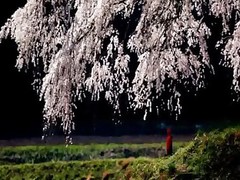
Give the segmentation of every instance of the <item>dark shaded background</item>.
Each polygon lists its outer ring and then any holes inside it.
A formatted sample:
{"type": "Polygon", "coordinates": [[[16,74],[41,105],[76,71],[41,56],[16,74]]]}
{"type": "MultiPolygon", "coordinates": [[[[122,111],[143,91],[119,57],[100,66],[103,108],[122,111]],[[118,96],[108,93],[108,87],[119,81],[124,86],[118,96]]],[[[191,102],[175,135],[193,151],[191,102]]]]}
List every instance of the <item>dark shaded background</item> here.
{"type": "MultiPolygon", "coordinates": [[[[150,115],[147,121],[143,121],[141,115],[141,111],[138,115],[128,114],[123,115],[121,123],[116,123],[116,121],[112,121],[113,118],[117,119],[111,110],[111,107],[103,100],[99,102],[92,102],[88,99],[79,105],[75,120],[77,127],[75,134],[88,135],[112,135],[135,134],[157,134],[167,125],[175,125],[185,127],[184,132],[192,132],[196,124],[214,122],[219,123],[227,120],[234,121],[239,121],[239,116],[240,103],[233,102],[230,88],[232,75],[230,70],[217,65],[217,62],[212,62],[215,64],[216,76],[208,76],[207,88],[199,92],[197,96],[190,94],[183,95],[183,112],[178,122],[166,112],[162,112],[160,116],[150,115]]],[[[27,73],[17,71],[15,67],[15,60],[17,56],[16,44],[10,40],[4,40],[0,46],[1,89],[0,98],[1,105],[0,112],[0,139],[14,138],[19,137],[41,136],[42,132],[42,111],[43,103],[38,101],[38,97],[32,89],[31,85],[32,79],[27,73]]],[[[1,4],[0,9],[0,25],[1,27],[9,16],[19,7],[23,6],[27,0],[8,0],[1,4]]],[[[209,43],[212,54],[212,59],[217,59],[214,47],[210,45],[219,37],[214,37],[209,43]]]]}

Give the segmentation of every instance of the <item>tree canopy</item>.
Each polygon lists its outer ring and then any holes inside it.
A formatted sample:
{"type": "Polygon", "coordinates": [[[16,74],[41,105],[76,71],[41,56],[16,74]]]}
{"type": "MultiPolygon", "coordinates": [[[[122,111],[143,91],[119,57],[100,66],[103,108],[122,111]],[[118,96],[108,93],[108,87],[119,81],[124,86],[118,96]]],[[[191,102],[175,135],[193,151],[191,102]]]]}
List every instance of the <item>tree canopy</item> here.
{"type": "Polygon", "coordinates": [[[28,0],[25,6],[17,10],[7,21],[0,31],[0,39],[11,37],[17,43],[19,54],[16,61],[16,66],[19,70],[24,69],[30,69],[33,73],[34,80],[33,85],[40,97],[45,103],[43,112],[45,125],[43,129],[45,131],[52,125],[60,121],[64,131],[68,136],[74,128],[74,110],[76,102],[83,100],[88,92],[92,94],[92,100],[99,100],[102,96],[112,105],[116,113],[120,113],[120,100],[123,95],[128,102],[128,108],[133,110],[142,109],[146,110],[144,117],[154,109],[164,108],[178,115],[181,113],[181,89],[196,91],[205,87],[206,72],[214,74],[213,61],[232,69],[233,73],[232,87],[238,96],[240,89],[240,45],[240,0],[234,0],[107,0],[28,0]],[[211,53],[211,49],[214,47],[219,53],[217,61],[211,53]],[[154,101],[158,101],[159,106],[152,105],[154,101]]]}

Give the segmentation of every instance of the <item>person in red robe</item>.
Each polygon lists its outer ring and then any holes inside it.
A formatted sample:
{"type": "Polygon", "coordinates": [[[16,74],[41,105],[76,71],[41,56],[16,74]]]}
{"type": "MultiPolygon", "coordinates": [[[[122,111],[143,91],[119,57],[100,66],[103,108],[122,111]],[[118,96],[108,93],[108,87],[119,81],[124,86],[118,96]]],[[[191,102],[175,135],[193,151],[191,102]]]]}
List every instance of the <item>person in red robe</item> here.
{"type": "Polygon", "coordinates": [[[167,128],[167,132],[166,145],[166,155],[172,155],[173,152],[172,147],[172,140],[171,129],[169,128],[167,128]]]}

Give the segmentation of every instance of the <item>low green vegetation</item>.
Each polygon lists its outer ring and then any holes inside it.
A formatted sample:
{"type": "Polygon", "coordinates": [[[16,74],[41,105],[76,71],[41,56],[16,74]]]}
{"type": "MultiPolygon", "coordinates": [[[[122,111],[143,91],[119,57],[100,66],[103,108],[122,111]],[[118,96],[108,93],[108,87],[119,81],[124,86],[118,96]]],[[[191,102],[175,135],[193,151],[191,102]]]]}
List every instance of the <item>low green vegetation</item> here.
{"type": "MultiPolygon", "coordinates": [[[[49,162],[37,163],[23,163],[14,165],[5,163],[6,162],[3,158],[3,163],[0,167],[0,179],[63,179],[80,179],[78,180],[103,179],[124,180],[133,179],[138,180],[142,179],[146,180],[161,179],[231,179],[240,179],[240,127],[233,128],[228,128],[224,130],[217,130],[206,133],[199,133],[194,140],[183,147],[179,147],[175,154],[169,157],[154,158],[144,157],[114,158],[108,158],[86,160],[72,161],[55,161],[53,157],[49,162]]],[[[111,150],[119,148],[126,148],[130,149],[134,147],[137,148],[154,148],[158,145],[161,149],[164,146],[159,144],[146,145],[114,145],[97,145],[79,146],[83,149],[93,147],[94,150],[88,152],[96,152],[96,149],[103,151],[109,146],[111,150]]],[[[21,149],[26,151],[27,148],[34,150],[34,147],[20,147],[9,148],[2,148],[0,157],[2,157],[3,152],[13,152],[13,150],[19,153],[21,149]]],[[[62,149],[69,153],[70,152],[76,152],[77,146],[71,146],[67,148],[57,146],[53,147],[35,147],[40,149],[43,148],[46,153],[47,149],[44,148],[62,149]]]]}
{"type": "MultiPolygon", "coordinates": [[[[165,144],[161,143],[155,143],[153,144],[100,144],[78,145],[72,145],[67,147],[63,145],[50,146],[24,146],[8,147],[4,147],[0,148],[0,164],[10,164],[35,163],[39,163],[53,161],[67,161],[82,160],[105,159],[117,159],[115,158],[142,157],[157,158],[165,156],[165,144]]],[[[184,147],[186,144],[186,142],[175,142],[174,145],[174,151],[181,147],[184,147]]]]}
{"type": "Polygon", "coordinates": [[[204,133],[202,132],[197,135],[195,139],[191,142],[184,148],[179,149],[173,156],[169,158],[169,161],[174,163],[180,167],[185,166],[188,172],[193,172],[203,177],[207,177],[211,179],[240,179],[240,126],[237,126],[233,128],[229,128],[222,130],[214,130],[208,133],[204,133]]]}

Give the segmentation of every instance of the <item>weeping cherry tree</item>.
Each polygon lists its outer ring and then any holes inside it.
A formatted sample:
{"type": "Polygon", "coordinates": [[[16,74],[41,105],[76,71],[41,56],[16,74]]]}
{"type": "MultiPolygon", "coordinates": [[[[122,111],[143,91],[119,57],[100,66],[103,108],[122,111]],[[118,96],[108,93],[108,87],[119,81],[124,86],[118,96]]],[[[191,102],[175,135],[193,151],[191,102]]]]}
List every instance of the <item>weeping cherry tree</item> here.
{"type": "Polygon", "coordinates": [[[34,79],[33,86],[45,104],[43,109],[44,123],[43,132],[47,131],[51,125],[55,125],[60,121],[64,132],[68,136],[74,128],[74,110],[76,106],[76,102],[83,101],[87,93],[91,93],[92,100],[96,101],[103,97],[110,103],[116,113],[121,113],[119,100],[122,95],[126,95],[128,103],[128,108],[134,110],[141,109],[145,111],[144,118],[155,108],[162,108],[174,113],[178,116],[181,112],[181,92],[178,87],[189,88],[196,92],[200,89],[205,87],[206,72],[214,73],[214,68],[210,55],[209,42],[214,32],[212,26],[215,22],[220,22],[221,32],[215,46],[221,54],[218,64],[232,69],[233,73],[232,87],[238,95],[240,91],[240,0],[234,0],[28,0],[25,6],[16,10],[1,29],[0,34],[0,39],[12,38],[17,43],[19,53],[16,62],[16,66],[19,70],[28,69],[32,72],[34,79]],[[152,105],[154,101],[160,102],[160,107],[152,105]],[[163,98],[163,93],[167,91],[169,96],[163,98]],[[136,64],[136,68],[131,68],[130,63],[136,64]]]}

